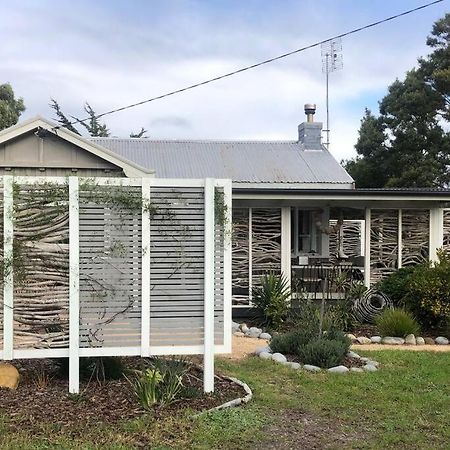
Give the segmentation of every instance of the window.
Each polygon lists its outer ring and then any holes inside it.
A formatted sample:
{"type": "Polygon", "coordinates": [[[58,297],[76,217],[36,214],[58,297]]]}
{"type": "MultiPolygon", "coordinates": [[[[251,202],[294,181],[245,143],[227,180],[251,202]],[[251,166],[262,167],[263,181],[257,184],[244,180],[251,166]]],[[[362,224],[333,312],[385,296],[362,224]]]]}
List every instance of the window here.
{"type": "Polygon", "coordinates": [[[301,209],[294,207],[291,212],[291,248],[292,256],[305,255],[320,255],[322,250],[322,238],[320,230],[316,227],[316,221],[322,217],[322,210],[311,210],[301,209]]]}

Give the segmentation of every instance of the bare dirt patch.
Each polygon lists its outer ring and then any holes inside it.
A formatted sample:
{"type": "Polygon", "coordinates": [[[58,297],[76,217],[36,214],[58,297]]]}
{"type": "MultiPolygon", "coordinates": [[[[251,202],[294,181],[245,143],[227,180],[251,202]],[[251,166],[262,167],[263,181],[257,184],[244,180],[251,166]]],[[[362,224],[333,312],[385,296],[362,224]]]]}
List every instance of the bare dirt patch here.
{"type": "Polygon", "coordinates": [[[354,443],[364,437],[363,432],[350,431],[337,419],[326,419],[317,417],[301,410],[285,410],[278,415],[272,424],[268,426],[263,430],[266,437],[266,440],[259,444],[257,448],[284,450],[297,449],[331,449],[346,448],[350,442],[354,443]]]}

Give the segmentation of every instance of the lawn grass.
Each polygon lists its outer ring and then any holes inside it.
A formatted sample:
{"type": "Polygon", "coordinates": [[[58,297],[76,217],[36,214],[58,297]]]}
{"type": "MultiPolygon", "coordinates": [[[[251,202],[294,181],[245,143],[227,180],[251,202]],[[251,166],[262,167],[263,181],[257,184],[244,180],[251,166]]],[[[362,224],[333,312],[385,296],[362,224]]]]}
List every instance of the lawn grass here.
{"type": "Polygon", "coordinates": [[[100,448],[125,449],[141,447],[156,449],[209,449],[298,448],[417,449],[450,449],[450,353],[379,351],[369,355],[381,363],[381,370],[375,373],[329,374],[309,374],[256,358],[251,358],[241,361],[217,360],[219,370],[247,382],[254,391],[254,399],[248,406],[207,414],[193,421],[191,411],[157,417],[148,416],[113,427],[106,425],[70,434],[61,428],[43,425],[40,435],[29,436],[19,430],[12,429],[0,412],[0,449],[42,449],[65,448],[94,449],[100,448]]]}

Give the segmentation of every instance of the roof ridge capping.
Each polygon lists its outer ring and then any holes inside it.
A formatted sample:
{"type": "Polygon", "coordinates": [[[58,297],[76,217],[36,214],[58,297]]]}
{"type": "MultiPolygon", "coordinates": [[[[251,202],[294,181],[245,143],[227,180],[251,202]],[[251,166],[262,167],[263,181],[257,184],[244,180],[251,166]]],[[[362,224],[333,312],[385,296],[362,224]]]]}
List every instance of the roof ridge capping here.
{"type": "Polygon", "coordinates": [[[128,141],[135,142],[163,142],[174,143],[178,142],[182,143],[186,143],[190,142],[195,143],[228,143],[259,144],[257,143],[266,144],[271,144],[275,143],[282,144],[299,144],[299,140],[285,140],[277,139],[279,140],[259,139],[202,139],[180,138],[142,138],[120,137],[88,137],[89,141],[104,140],[128,141]]]}

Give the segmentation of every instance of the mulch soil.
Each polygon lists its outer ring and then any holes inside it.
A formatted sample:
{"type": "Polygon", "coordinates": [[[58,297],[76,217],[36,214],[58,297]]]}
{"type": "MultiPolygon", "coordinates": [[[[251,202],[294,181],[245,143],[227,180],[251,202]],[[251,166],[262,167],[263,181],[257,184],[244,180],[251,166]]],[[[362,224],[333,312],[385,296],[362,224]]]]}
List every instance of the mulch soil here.
{"type": "MultiPolygon", "coordinates": [[[[149,412],[140,407],[129,383],[125,378],[102,382],[85,380],[80,383],[80,395],[68,395],[68,380],[61,378],[52,360],[23,360],[13,362],[22,375],[18,390],[0,389],[1,417],[6,420],[12,432],[15,429],[32,433],[37,432],[46,424],[59,428],[79,430],[86,426],[93,425],[112,424],[141,417],[149,412]],[[46,381],[41,383],[43,373],[46,381]]],[[[204,411],[222,404],[228,401],[245,395],[244,389],[221,377],[216,377],[214,394],[207,395],[203,393],[203,375],[200,368],[192,366],[182,382],[188,389],[188,398],[182,398],[170,405],[163,407],[155,407],[150,413],[156,417],[169,414],[174,415],[187,408],[194,413],[204,411]]],[[[126,367],[138,367],[143,363],[139,359],[127,358],[126,367]]]]}

